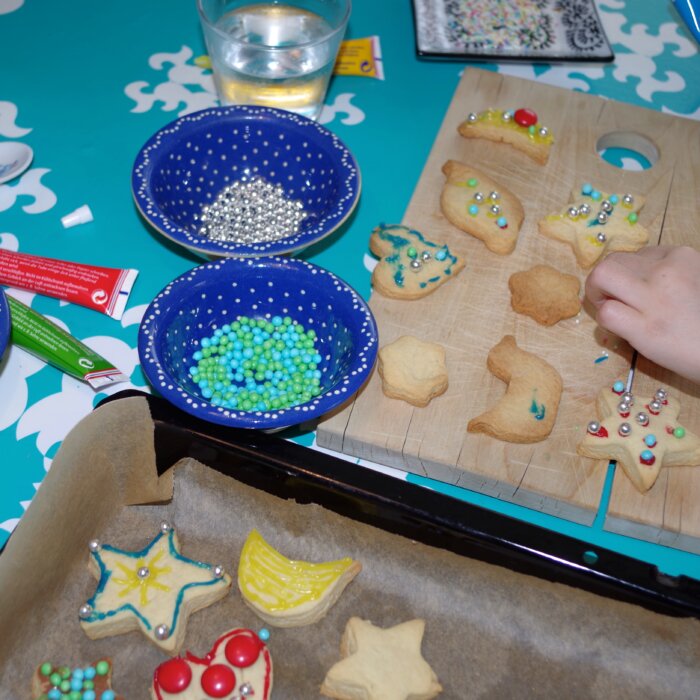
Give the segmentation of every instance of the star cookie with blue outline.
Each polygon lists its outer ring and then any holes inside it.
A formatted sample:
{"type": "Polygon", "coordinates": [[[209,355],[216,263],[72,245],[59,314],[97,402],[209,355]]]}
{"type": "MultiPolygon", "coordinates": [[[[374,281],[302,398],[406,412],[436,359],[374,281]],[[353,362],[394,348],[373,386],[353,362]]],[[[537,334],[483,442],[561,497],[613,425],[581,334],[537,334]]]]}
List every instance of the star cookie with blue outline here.
{"type": "Polygon", "coordinates": [[[87,635],[93,639],[124,633],[138,629],[151,641],[167,653],[177,654],[183,644],[188,615],[223,598],[229,591],[232,580],[222,567],[190,559],[182,555],[174,529],[166,523],[162,523],[160,533],[143,549],[131,552],[94,540],[89,543],[90,555],[89,568],[98,581],[95,593],[79,610],[80,624],[87,635]]]}
{"type": "Polygon", "coordinates": [[[576,449],[579,455],[596,459],[616,460],[636,488],[642,493],[648,491],[656,481],[662,466],[700,466],[700,438],[679,424],[680,402],[670,397],[665,389],[658,389],[653,397],[638,397],[627,391],[623,380],[618,380],[609,388],[604,388],[599,392],[596,403],[598,418],[588,423],[587,433],[576,449]]]}

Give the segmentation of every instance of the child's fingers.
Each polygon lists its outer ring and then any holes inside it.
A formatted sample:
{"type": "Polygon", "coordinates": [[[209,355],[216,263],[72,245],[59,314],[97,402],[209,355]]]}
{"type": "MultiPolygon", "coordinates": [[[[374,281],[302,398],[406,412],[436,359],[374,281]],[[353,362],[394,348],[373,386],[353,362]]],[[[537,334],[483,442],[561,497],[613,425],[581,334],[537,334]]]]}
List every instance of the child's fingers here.
{"type": "Polygon", "coordinates": [[[624,303],[615,299],[608,299],[598,307],[596,319],[599,325],[611,332],[625,339],[635,348],[644,343],[645,337],[645,318],[641,312],[624,303]]]}
{"type": "Polygon", "coordinates": [[[638,310],[645,308],[648,291],[645,279],[646,267],[643,260],[633,264],[626,260],[621,260],[615,255],[611,255],[599,263],[587,277],[585,285],[586,296],[598,310],[608,299],[616,299],[638,310]]]}

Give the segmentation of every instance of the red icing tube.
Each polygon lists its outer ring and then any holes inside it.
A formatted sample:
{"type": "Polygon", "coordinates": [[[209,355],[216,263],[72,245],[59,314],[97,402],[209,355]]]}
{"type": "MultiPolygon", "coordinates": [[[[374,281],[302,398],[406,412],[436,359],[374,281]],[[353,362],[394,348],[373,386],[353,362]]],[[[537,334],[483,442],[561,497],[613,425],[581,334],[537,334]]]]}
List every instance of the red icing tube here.
{"type": "Polygon", "coordinates": [[[70,262],[10,251],[0,248],[0,284],[27,290],[87,307],[102,312],[119,321],[122,317],[134,282],[138,274],[138,270],[109,268],[70,262]]]}

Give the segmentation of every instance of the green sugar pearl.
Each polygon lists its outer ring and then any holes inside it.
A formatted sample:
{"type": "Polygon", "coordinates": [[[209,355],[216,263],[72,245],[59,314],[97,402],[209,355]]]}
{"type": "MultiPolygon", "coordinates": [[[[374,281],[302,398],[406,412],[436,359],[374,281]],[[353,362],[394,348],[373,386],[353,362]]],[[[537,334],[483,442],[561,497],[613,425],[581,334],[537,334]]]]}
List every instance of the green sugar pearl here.
{"type": "Polygon", "coordinates": [[[55,672],[50,674],[49,679],[50,683],[54,686],[59,687],[63,679],[59,673],[55,672]]]}
{"type": "Polygon", "coordinates": [[[417,257],[417,250],[413,247],[409,247],[407,250],[407,256],[412,259],[413,259],[417,257]]]}
{"type": "Polygon", "coordinates": [[[48,676],[50,676],[53,670],[53,665],[48,662],[44,662],[40,667],[40,671],[41,675],[48,676]]]}
{"type": "Polygon", "coordinates": [[[632,224],[636,223],[638,219],[638,215],[634,212],[633,212],[629,214],[627,218],[630,223],[632,224]]]}
{"type": "Polygon", "coordinates": [[[679,439],[683,438],[685,436],[686,432],[684,428],[679,426],[674,429],[673,432],[674,437],[678,438],[679,439]]]}
{"type": "Polygon", "coordinates": [[[473,188],[474,186],[475,188],[478,184],[478,180],[475,178],[470,178],[467,182],[468,186],[473,188]]]}
{"type": "Polygon", "coordinates": [[[96,673],[102,676],[107,675],[110,669],[110,666],[108,662],[104,660],[97,662],[95,667],[96,673]]]}

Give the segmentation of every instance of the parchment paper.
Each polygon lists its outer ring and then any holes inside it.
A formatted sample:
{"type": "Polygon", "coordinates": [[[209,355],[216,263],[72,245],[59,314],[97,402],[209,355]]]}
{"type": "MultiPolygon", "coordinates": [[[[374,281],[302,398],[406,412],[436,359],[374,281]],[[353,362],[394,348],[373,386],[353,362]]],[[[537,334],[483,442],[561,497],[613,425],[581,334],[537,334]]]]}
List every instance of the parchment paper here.
{"type": "MultiPolygon", "coordinates": [[[[192,460],[183,460],[158,481],[155,474],[152,426],[145,401],[136,397],[104,405],[80,423],[65,440],[43,484],[0,559],[0,698],[26,698],[33,669],[44,660],[73,666],[108,655],[114,662],[114,688],[130,699],[148,698],[153,669],[168,657],[137,632],[92,642],[79,628],[77,609],[94,591],[95,581],[87,571],[87,541],[93,537],[132,550],[143,546],[156,534],[160,521],[167,518],[178,530],[182,552],[191,558],[223,563],[234,577],[241,548],[250,529],[256,527],[273,546],[290,558],[319,561],[351,555],[362,562],[363,570],[324,619],[315,625],[292,629],[270,628],[274,671],[273,699],[296,700],[319,697],[318,689],[328,668],[339,658],[339,641],[348,618],[354,614],[386,627],[420,616],[427,621],[422,653],[436,671],[446,699],[491,698],[697,698],[700,687],[700,621],[673,618],[419,544],[351,520],[316,505],[301,505],[253,489],[192,460]],[[162,505],[129,505],[129,503],[165,501],[162,505]]],[[[194,615],[189,619],[185,648],[204,656],[218,635],[238,625],[258,630],[265,625],[245,606],[235,584],[226,599],[194,615]]]]}

